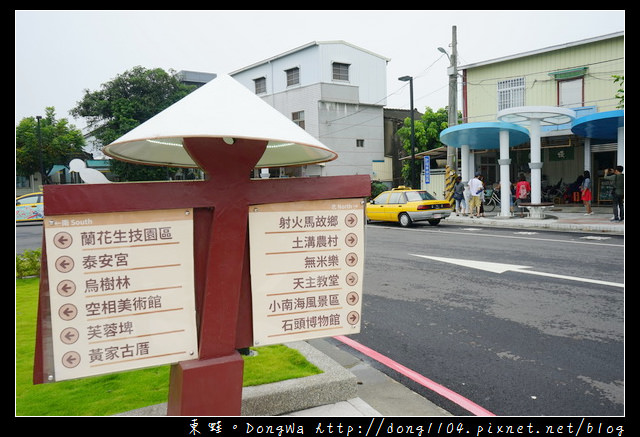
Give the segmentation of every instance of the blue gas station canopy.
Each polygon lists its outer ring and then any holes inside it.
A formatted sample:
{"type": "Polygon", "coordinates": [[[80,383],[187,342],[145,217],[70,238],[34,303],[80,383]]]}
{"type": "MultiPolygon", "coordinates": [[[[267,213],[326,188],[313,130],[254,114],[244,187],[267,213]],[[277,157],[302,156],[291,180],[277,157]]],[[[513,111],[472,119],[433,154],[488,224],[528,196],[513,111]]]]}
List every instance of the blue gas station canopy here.
{"type": "Polygon", "coordinates": [[[590,138],[606,140],[617,140],[618,136],[618,128],[624,126],[624,110],[616,110],[612,111],[602,112],[581,117],[573,121],[571,130],[574,134],[585,137],[590,138]]]}
{"type": "Polygon", "coordinates": [[[440,135],[440,141],[448,146],[459,147],[466,145],[472,150],[483,149],[498,149],[500,146],[500,132],[505,130],[509,132],[509,147],[515,146],[529,141],[529,131],[525,128],[512,123],[504,122],[477,122],[475,123],[469,123],[453,126],[442,131],[440,135]]]}

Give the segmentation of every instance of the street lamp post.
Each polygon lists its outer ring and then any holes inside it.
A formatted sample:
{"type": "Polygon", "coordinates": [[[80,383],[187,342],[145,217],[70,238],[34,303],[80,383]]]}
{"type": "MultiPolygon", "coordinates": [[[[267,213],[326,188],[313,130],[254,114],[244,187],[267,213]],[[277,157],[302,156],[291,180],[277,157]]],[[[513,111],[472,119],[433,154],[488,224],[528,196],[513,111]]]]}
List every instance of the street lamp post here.
{"type": "Polygon", "coordinates": [[[413,76],[402,76],[397,79],[404,82],[408,81],[410,86],[410,100],[411,122],[411,148],[412,158],[411,156],[410,178],[411,188],[416,188],[417,186],[415,179],[415,131],[413,95],[413,76]]]}

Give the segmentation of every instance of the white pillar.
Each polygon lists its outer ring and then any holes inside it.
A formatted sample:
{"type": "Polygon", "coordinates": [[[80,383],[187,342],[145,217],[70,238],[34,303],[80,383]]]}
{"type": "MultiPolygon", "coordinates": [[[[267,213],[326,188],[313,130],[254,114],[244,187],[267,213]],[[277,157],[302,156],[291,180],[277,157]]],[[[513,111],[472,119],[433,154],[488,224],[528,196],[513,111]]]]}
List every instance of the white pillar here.
{"type": "Polygon", "coordinates": [[[624,165],[624,126],[618,128],[618,135],[617,156],[617,165],[625,166],[624,165]]]}
{"type": "MultiPolygon", "coordinates": [[[[590,138],[585,138],[584,141],[584,159],[583,157],[584,165],[584,170],[591,172],[591,145],[590,138]]],[[[593,182],[593,177],[592,179],[592,184],[593,182]]]]}
{"type": "Polygon", "coordinates": [[[469,212],[469,201],[470,193],[468,187],[468,183],[470,179],[469,174],[472,167],[470,161],[471,157],[469,145],[461,145],[461,178],[463,183],[465,187],[464,193],[465,201],[465,205],[466,211],[462,212],[469,212]]]}
{"type": "Polygon", "coordinates": [[[500,166],[500,178],[501,200],[501,207],[500,216],[504,217],[508,217],[511,215],[510,210],[510,199],[511,195],[509,175],[509,168],[511,161],[509,158],[509,132],[506,130],[501,130],[499,134],[500,148],[500,158],[498,162],[500,166]]]}
{"type": "Polygon", "coordinates": [[[540,123],[540,119],[531,118],[529,128],[530,132],[531,154],[531,161],[529,165],[531,170],[531,203],[541,203],[541,170],[542,166],[541,157],[540,123]]]}
{"type": "Polygon", "coordinates": [[[469,179],[470,169],[471,168],[470,163],[471,156],[470,153],[470,149],[469,145],[461,145],[461,172],[462,182],[468,183],[469,179]]]}

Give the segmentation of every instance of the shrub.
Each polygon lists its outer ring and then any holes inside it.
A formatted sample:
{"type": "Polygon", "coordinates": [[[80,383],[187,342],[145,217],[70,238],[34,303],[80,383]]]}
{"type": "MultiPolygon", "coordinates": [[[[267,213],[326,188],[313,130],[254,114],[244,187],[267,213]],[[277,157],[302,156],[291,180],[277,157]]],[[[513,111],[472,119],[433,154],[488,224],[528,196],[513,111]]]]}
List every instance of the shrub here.
{"type": "Polygon", "coordinates": [[[41,249],[36,249],[34,250],[26,250],[21,254],[16,254],[16,278],[23,278],[31,276],[39,276],[40,270],[41,249]]]}
{"type": "Polygon", "coordinates": [[[371,186],[371,192],[370,199],[373,199],[381,193],[389,189],[386,185],[378,181],[372,181],[371,186]]]}

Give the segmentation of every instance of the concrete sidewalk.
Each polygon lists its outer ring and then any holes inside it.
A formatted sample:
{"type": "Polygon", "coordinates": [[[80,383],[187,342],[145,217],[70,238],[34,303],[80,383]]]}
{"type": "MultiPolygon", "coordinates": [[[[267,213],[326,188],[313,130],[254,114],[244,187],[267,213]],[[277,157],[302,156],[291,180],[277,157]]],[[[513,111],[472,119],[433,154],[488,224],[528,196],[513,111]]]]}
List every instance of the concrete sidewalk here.
{"type": "MultiPolygon", "coordinates": [[[[347,417],[364,416],[368,417],[383,416],[450,416],[451,414],[372,367],[352,354],[344,351],[324,339],[294,342],[286,345],[299,351],[311,362],[323,370],[323,374],[254,387],[244,387],[241,416],[274,416],[347,417]]],[[[115,416],[166,416],[167,404],[163,403],[118,414],[115,416]]]]}
{"type": "Polygon", "coordinates": [[[545,209],[545,218],[520,217],[516,215],[509,217],[501,217],[499,206],[494,211],[485,213],[485,217],[476,218],[454,214],[440,223],[447,225],[447,223],[466,224],[510,228],[522,228],[567,231],[603,233],[609,233],[617,235],[624,235],[624,221],[611,221],[613,215],[611,207],[593,207],[593,214],[586,216],[584,206],[574,205],[560,205],[545,209]]]}

